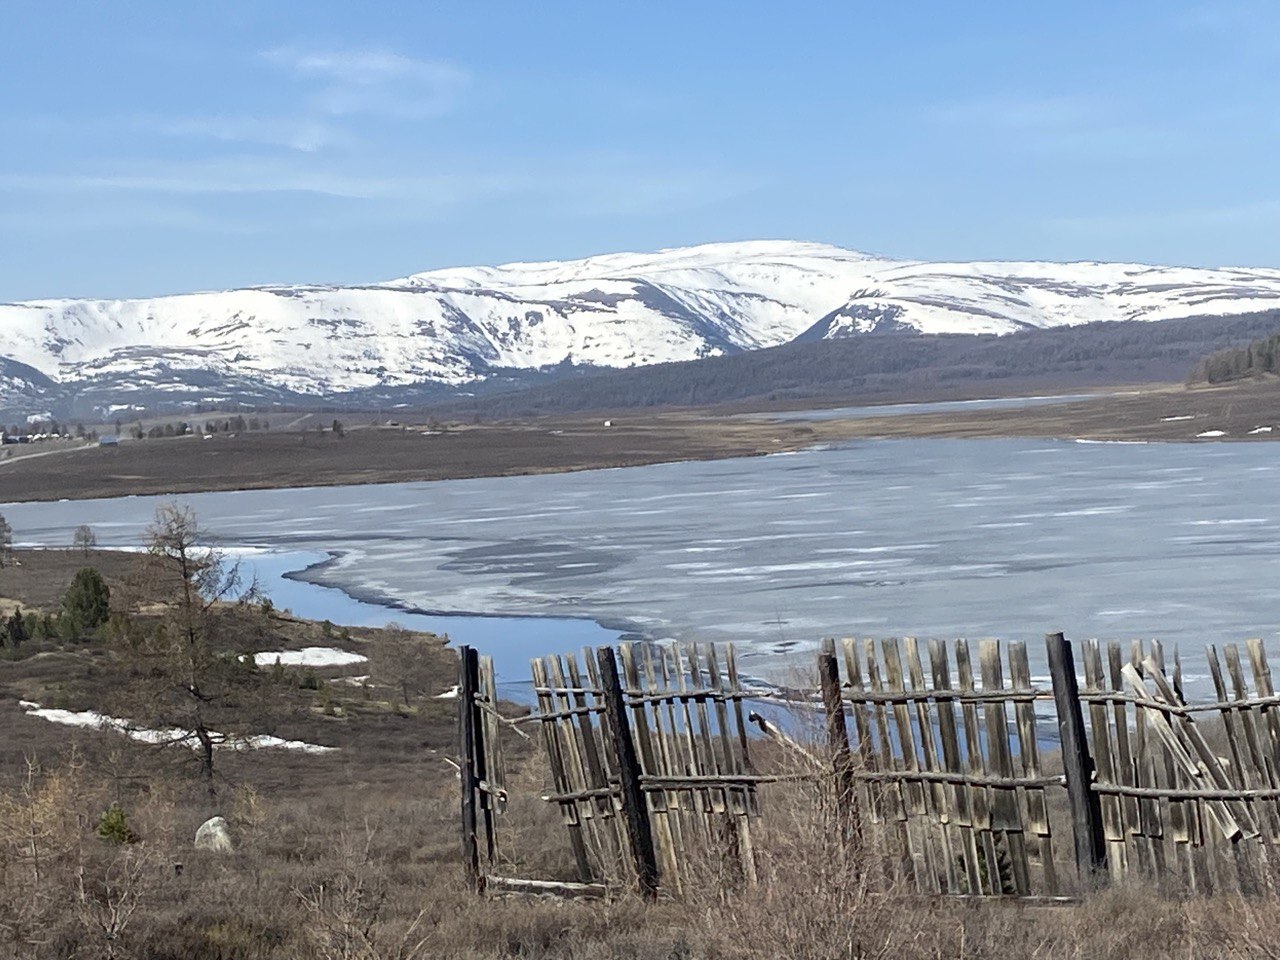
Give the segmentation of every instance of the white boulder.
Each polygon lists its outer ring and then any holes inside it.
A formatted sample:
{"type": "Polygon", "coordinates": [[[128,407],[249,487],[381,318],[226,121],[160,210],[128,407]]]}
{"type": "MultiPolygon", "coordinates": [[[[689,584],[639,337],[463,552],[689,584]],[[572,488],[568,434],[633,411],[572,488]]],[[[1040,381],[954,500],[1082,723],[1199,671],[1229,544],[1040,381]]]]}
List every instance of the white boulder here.
{"type": "Polygon", "coordinates": [[[233,853],[233,847],[226,820],[220,816],[215,816],[200,826],[196,833],[194,843],[195,849],[208,850],[218,853],[233,853]]]}

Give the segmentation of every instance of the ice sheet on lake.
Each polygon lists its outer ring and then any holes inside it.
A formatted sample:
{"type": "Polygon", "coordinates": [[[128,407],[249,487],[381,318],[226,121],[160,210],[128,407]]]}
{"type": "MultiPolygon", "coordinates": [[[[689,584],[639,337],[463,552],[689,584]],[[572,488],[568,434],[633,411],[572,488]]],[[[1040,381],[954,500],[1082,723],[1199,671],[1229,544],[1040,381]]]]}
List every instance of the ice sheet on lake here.
{"type": "MultiPolygon", "coordinates": [[[[656,638],[736,641],[744,669],[759,673],[783,648],[810,652],[824,635],[1018,638],[1029,641],[1034,670],[1043,633],[1060,630],[1075,638],[1158,637],[1170,647],[1180,643],[1187,671],[1206,643],[1280,637],[1280,542],[1265,525],[1229,522],[1271,516],[1280,460],[1271,444],[1083,444],[1038,440],[929,440],[862,441],[831,450],[767,457],[552,475],[358,487],[206,494],[183,498],[224,541],[337,554],[335,562],[306,576],[368,599],[390,601],[408,609],[547,617],[591,617],[656,638]],[[356,512],[366,506],[405,507],[371,515],[356,512]]],[[[91,523],[104,544],[137,543],[160,498],[0,506],[21,539],[64,545],[78,523],[91,523]]]]}

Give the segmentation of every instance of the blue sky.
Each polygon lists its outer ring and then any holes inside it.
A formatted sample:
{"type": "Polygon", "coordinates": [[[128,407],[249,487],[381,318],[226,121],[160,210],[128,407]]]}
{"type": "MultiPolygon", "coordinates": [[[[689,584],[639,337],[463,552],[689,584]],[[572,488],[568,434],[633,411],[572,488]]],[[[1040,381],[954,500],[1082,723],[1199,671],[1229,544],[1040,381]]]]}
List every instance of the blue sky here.
{"type": "Polygon", "coordinates": [[[61,296],[121,297],[274,282],[371,282],[444,265],[555,258],[744,238],[814,239],[890,255],[929,258],[1119,259],[1192,264],[1280,265],[1280,116],[1275,109],[1280,63],[1280,3],[768,3],[346,2],[87,3],[5,0],[0,49],[0,300],[61,296]]]}

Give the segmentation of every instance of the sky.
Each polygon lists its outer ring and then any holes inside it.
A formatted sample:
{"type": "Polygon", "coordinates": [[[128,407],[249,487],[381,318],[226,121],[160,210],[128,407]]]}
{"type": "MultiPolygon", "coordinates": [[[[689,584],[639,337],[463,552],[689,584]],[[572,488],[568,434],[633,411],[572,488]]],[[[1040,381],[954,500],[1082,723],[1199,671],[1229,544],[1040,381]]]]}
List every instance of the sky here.
{"type": "Polygon", "coordinates": [[[444,266],[575,257],[728,240],[775,238],[822,241],[877,254],[910,258],[1112,260],[1200,265],[1280,266],[1280,4],[1272,2],[820,2],[403,2],[62,2],[5,0],[0,38],[0,301],[58,297],[119,298],[270,283],[368,283],[444,266]]]}

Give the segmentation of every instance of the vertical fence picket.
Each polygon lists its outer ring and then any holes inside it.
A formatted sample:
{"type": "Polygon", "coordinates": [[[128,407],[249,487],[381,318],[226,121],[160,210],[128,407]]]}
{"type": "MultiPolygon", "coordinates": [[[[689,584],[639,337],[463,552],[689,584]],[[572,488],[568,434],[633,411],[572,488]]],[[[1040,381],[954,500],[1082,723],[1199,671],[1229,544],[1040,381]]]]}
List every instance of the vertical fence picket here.
{"type": "MultiPolygon", "coordinates": [[[[983,891],[998,896],[1003,892],[999,879],[998,853],[993,832],[992,808],[993,802],[991,787],[985,785],[973,788],[970,792],[974,823],[978,836],[980,871],[984,878],[983,891]]],[[[969,774],[973,777],[985,779],[987,772],[986,751],[982,735],[978,707],[974,699],[968,697],[962,701],[963,726],[965,733],[965,750],[969,774]]],[[[959,688],[963,694],[976,694],[976,689],[971,661],[971,653],[968,641],[962,640],[956,643],[956,656],[959,688]]]]}
{"type": "MultiPolygon", "coordinates": [[[[1002,834],[1012,876],[1000,878],[1005,891],[1024,895],[1029,892],[1027,861],[1021,818],[1015,791],[1007,787],[998,787],[993,790],[992,826],[1002,834]]],[[[991,766],[996,775],[1003,779],[1010,779],[1014,776],[1005,703],[988,698],[984,700],[984,715],[991,766]]],[[[980,644],[980,664],[984,695],[1000,691],[1004,687],[1000,643],[995,640],[982,640],[980,644]]],[[[988,869],[1001,873],[998,862],[988,865],[988,869]]]]}
{"type": "MultiPolygon", "coordinates": [[[[894,754],[895,743],[905,759],[907,754],[906,745],[891,733],[890,713],[885,697],[889,687],[882,678],[874,641],[868,639],[865,648],[869,687],[875,696],[873,709],[880,741],[881,768],[887,771],[904,772],[908,761],[896,758],[894,754]]],[[[909,787],[899,778],[894,778],[886,790],[895,824],[898,842],[895,860],[902,882],[921,890],[916,862],[917,848],[908,823],[915,806],[910,800],[909,787]]]]}
{"type": "MultiPolygon", "coordinates": [[[[948,695],[952,689],[952,680],[946,644],[935,639],[929,645],[933,689],[945,696],[938,702],[939,730],[942,747],[944,768],[948,773],[962,774],[964,770],[956,721],[956,702],[948,695]]],[[[970,788],[962,784],[948,784],[949,802],[954,810],[959,838],[959,869],[963,871],[959,891],[976,895],[982,887],[977,839],[974,829],[970,788]]]]}
{"type": "MultiPolygon", "coordinates": [[[[1018,640],[1009,644],[1009,660],[1011,692],[1020,696],[1014,705],[1021,768],[1023,775],[1032,780],[1039,780],[1043,775],[1038,742],[1034,703],[1022,698],[1033,694],[1026,645],[1018,640]]],[[[1036,839],[1036,848],[1045,892],[1051,896],[1058,894],[1058,885],[1046,791],[1043,786],[1031,786],[1022,791],[1027,817],[1027,823],[1036,839]]]]}
{"type": "MultiPolygon", "coordinates": [[[[715,710],[725,774],[731,777],[747,773],[745,734],[742,721],[740,700],[733,699],[731,708],[729,699],[737,693],[736,682],[732,688],[726,688],[721,672],[715,645],[709,643],[706,647],[706,669],[715,710]]],[[[749,809],[745,787],[735,786],[726,789],[726,817],[725,826],[730,855],[743,880],[753,886],[757,879],[753,841],[748,817],[749,809]]],[[[733,651],[731,645],[727,650],[728,665],[733,665],[733,651]]],[[[736,679],[736,666],[730,672],[736,679]]]]}
{"type": "MultiPolygon", "coordinates": [[[[1118,879],[1126,873],[1129,865],[1127,840],[1128,834],[1124,820],[1123,802],[1119,796],[1108,794],[1102,796],[1098,802],[1102,817],[1103,835],[1107,844],[1107,861],[1112,877],[1118,879]]],[[[1110,784],[1122,781],[1113,762],[1112,735],[1109,712],[1105,703],[1094,700],[1089,703],[1088,709],[1091,737],[1089,744],[1094,765],[1099,781],[1110,784]]],[[[1083,652],[1085,683],[1085,693],[1092,695],[1107,693],[1100,650],[1097,640],[1090,640],[1084,645],[1083,652]]]]}
{"type": "MultiPolygon", "coordinates": [[[[953,841],[954,823],[950,798],[942,782],[932,781],[925,785],[924,790],[931,830],[929,830],[936,856],[931,880],[943,894],[959,890],[959,878],[953,841]]],[[[922,770],[930,774],[940,772],[930,700],[922,695],[928,692],[916,637],[906,637],[903,641],[906,665],[906,689],[918,697],[914,701],[922,770]]]]}

